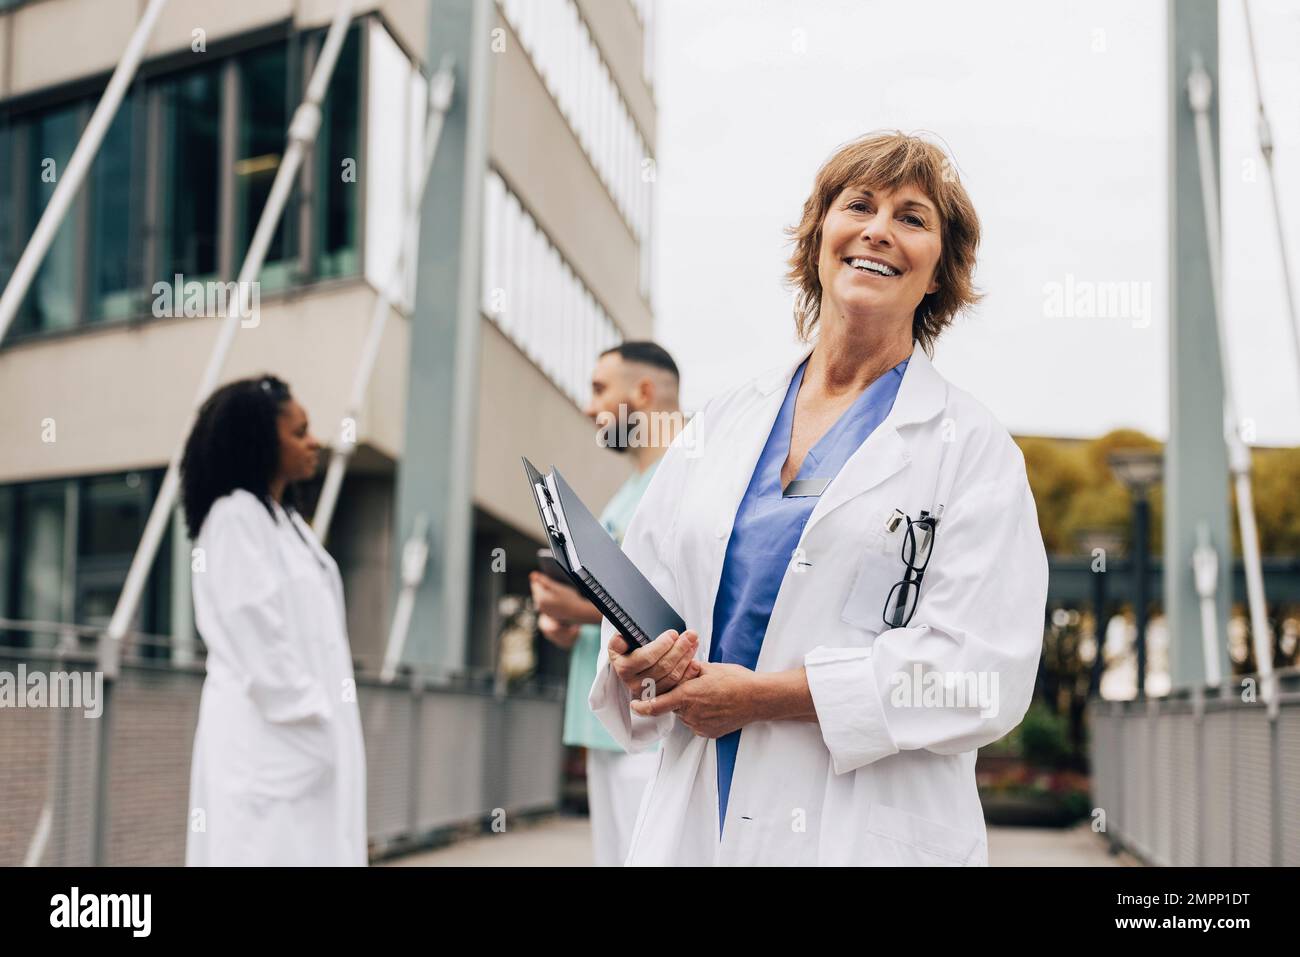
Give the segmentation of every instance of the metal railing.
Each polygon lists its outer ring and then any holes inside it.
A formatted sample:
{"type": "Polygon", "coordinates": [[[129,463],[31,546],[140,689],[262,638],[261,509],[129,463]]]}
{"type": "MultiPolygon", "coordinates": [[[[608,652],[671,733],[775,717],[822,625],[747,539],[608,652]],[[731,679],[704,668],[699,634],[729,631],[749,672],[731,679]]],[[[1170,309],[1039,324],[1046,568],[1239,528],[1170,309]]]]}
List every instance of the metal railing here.
{"type": "Polygon", "coordinates": [[[1087,706],[1094,803],[1105,815],[1105,832],[1113,846],[1123,847],[1147,863],[1162,866],[1300,866],[1300,681],[1294,673],[1278,673],[1282,679],[1274,717],[1262,700],[1243,702],[1241,679],[1229,680],[1220,692],[1199,689],[1138,701],[1093,701],[1087,706]]]}
{"type": "MultiPolygon", "coordinates": [[[[104,681],[98,717],[74,707],[0,705],[0,866],[182,865],[188,825],[190,760],[204,666],[123,660],[118,678],[104,681]]],[[[559,808],[561,798],[563,696],[558,688],[542,686],[497,695],[486,682],[455,680],[384,684],[372,675],[356,675],[367,763],[367,820],[372,859],[403,847],[424,845],[449,829],[481,823],[504,811],[505,817],[559,808]]],[[[0,648],[0,676],[41,675],[50,688],[53,675],[96,673],[94,650],[69,650],[0,648]]]]}

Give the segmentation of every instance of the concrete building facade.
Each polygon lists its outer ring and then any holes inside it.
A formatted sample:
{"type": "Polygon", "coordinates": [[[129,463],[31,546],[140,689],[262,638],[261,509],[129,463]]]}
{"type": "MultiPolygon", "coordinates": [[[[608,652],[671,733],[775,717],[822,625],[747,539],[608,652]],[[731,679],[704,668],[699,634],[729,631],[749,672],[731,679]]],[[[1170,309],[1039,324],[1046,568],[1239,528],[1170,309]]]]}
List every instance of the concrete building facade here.
{"type": "MultiPolygon", "coordinates": [[[[0,611],[6,644],[53,642],[12,622],[107,623],[163,472],[183,430],[220,321],[182,309],[181,283],[219,284],[234,279],[284,148],[285,133],[335,8],[333,0],[171,1],[151,38],[146,59],[0,353],[0,611]]],[[[655,125],[647,3],[630,0],[507,0],[491,7],[491,91],[482,213],[481,303],[474,406],[454,410],[473,421],[473,549],[475,568],[503,548],[509,570],[497,579],[472,574],[464,584],[472,612],[458,672],[489,672],[496,662],[497,598],[525,591],[537,520],[520,475],[519,456],[567,464],[582,492],[601,503],[626,476],[627,462],[599,449],[581,409],[595,355],[620,340],[652,336],[651,255],[655,125]]],[[[221,380],[270,371],[289,382],[323,441],[336,436],[377,289],[391,270],[421,153],[431,9],[426,0],[359,0],[325,108],[320,139],[304,166],[262,272],[257,320],[241,327],[221,380]]],[[[7,280],[146,2],[142,0],[1,0],[0,5],[0,279],[7,280]]],[[[395,478],[403,456],[415,269],[405,302],[393,308],[356,432],[358,444],[328,541],[344,575],[354,656],[370,668],[382,658],[396,584],[395,478]]],[[[185,660],[198,648],[189,603],[189,545],[178,515],[163,545],[136,621],[141,654],[185,660]]],[[[543,653],[541,671],[561,674],[556,660],[543,653]]]]}

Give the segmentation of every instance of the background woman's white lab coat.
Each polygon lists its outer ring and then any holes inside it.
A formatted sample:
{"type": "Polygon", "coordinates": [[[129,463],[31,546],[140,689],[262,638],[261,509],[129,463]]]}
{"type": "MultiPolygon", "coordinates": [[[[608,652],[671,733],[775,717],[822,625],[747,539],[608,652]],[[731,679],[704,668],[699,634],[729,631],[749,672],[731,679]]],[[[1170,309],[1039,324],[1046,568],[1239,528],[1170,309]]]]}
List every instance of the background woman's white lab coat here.
{"type": "Polygon", "coordinates": [[[301,518],[275,505],[277,519],[248,491],[238,490],[215,501],[195,543],[201,563],[192,576],[196,623],[209,652],[191,768],[190,818],[186,859],[188,865],[365,865],[367,860],[365,809],[365,756],[345,621],[342,586],[336,565],[301,518]]]}
{"type": "MultiPolygon", "coordinates": [[[[987,865],[986,832],[974,774],[976,751],[1017,726],[1030,703],[1041,649],[1047,589],[1047,561],[1021,453],[1005,430],[977,400],[943,380],[917,344],[889,415],[825,489],[801,536],[778,593],[756,668],[763,673],[804,667],[820,723],[789,721],[751,723],[743,728],[720,841],[715,742],[696,735],[671,713],[651,718],[632,714],[629,694],[602,656],[589,704],[618,741],[632,751],[664,738],[659,769],[643,800],[628,864],[830,864],[987,865]],[[886,597],[905,570],[900,555],[906,522],[890,533],[885,522],[896,507],[912,517],[934,510],[940,453],[947,447],[952,479],[916,613],[906,628],[887,628],[881,619],[886,597]],[[917,669],[997,683],[996,708],[915,705],[901,693],[917,669]]],[[[715,598],[734,516],[798,362],[709,401],[668,450],[625,537],[624,550],[701,637],[698,659],[708,660],[715,598]]],[[[614,631],[607,622],[601,633],[606,647],[614,631]]]]}

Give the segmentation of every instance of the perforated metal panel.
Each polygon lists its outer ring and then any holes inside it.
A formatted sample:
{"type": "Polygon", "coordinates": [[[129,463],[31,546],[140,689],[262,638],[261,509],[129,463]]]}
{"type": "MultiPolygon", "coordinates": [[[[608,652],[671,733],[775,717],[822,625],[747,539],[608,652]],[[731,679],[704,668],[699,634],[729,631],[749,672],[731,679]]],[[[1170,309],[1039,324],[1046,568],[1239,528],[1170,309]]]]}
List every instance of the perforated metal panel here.
{"type": "Polygon", "coordinates": [[[1161,714],[1151,719],[1154,743],[1150,777],[1152,789],[1150,832],[1152,863],[1166,866],[1171,863],[1174,820],[1173,811],[1173,725],[1180,717],[1172,714],[1161,714]]]}
{"type": "Polygon", "coordinates": [[[1237,710],[1234,715],[1233,744],[1236,760],[1232,783],[1235,789],[1233,819],[1236,825],[1234,862],[1235,866],[1269,866],[1271,862],[1271,803],[1272,773],[1270,757],[1270,731],[1268,719],[1263,705],[1237,710]]]}
{"type": "MultiPolygon", "coordinates": [[[[203,675],[196,671],[125,663],[100,718],[84,718],[80,709],[0,707],[0,866],[21,865],[38,835],[44,834],[40,864],[88,866],[95,862],[100,731],[106,732],[107,763],[103,846],[107,865],[177,865],[183,863],[187,831],[190,763],[203,675]]],[[[367,820],[370,839],[378,844],[421,836],[439,828],[482,819],[499,807],[511,812],[558,807],[560,796],[562,699],[529,695],[492,695],[383,685],[364,678],[357,683],[367,761],[367,820]]],[[[93,664],[10,657],[0,657],[0,670],[16,675],[20,664],[30,673],[93,668],[93,664]]]]}
{"type": "Polygon", "coordinates": [[[554,701],[515,699],[505,701],[506,733],[503,750],[506,756],[505,778],[507,807],[513,810],[531,810],[555,805],[561,788],[562,745],[561,738],[563,709],[554,701]]]}
{"type": "Polygon", "coordinates": [[[410,689],[372,684],[359,684],[358,693],[367,763],[367,821],[370,838],[381,842],[393,840],[410,831],[415,769],[411,762],[415,719],[415,699],[410,689]]]}
{"type": "Polygon", "coordinates": [[[1233,855],[1232,842],[1233,826],[1232,787],[1233,767],[1232,730],[1233,718],[1232,711],[1216,708],[1206,711],[1203,728],[1203,757],[1206,763],[1206,771],[1204,777],[1205,807],[1202,819],[1204,852],[1205,856],[1201,864],[1207,866],[1231,866],[1233,855]]]}
{"type": "Polygon", "coordinates": [[[1195,699],[1185,695],[1139,702],[1090,702],[1088,709],[1093,800],[1107,809],[1109,835],[1150,864],[1207,867],[1300,865],[1300,697],[1294,675],[1284,675],[1276,723],[1271,725],[1265,705],[1207,691],[1202,716],[1197,719],[1195,699]]]}
{"type": "Polygon", "coordinates": [[[105,864],[116,866],[150,866],[183,863],[190,811],[188,803],[192,749],[203,677],[192,672],[126,668],[112,691],[107,717],[110,734],[109,762],[108,829],[105,864]]]}
{"type": "Polygon", "coordinates": [[[1107,812],[1108,827],[1114,838],[1122,834],[1123,811],[1124,753],[1122,745],[1122,713],[1115,712],[1109,716],[1110,732],[1107,740],[1108,752],[1102,764],[1110,770],[1110,784],[1104,789],[1107,796],[1107,812]]]}
{"type": "Polygon", "coordinates": [[[1148,730],[1148,717],[1144,714],[1133,712],[1125,716],[1125,733],[1122,740],[1125,756],[1121,832],[1134,849],[1144,856],[1150,856],[1150,835],[1148,829],[1150,794],[1150,740],[1148,730]]]}
{"type": "MultiPolygon", "coordinates": [[[[91,823],[97,762],[96,745],[99,718],[89,717],[81,708],[27,707],[0,707],[0,842],[0,867],[23,864],[39,830],[45,831],[44,852],[35,863],[51,866],[88,866],[93,858],[91,823]]],[[[50,662],[19,656],[0,657],[0,669],[17,692],[25,691],[31,675],[40,674],[48,686],[50,662]]],[[[93,665],[68,661],[52,664],[55,671],[89,673],[93,665]]],[[[22,704],[29,703],[24,692],[22,704]]]]}
{"type": "Polygon", "coordinates": [[[1172,792],[1170,809],[1172,832],[1171,863],[1176,866],[1194,866],[1197,862],[1197,843],[1199,831],[1198,810],[1198,758],[1196,744],[1196,717],[1190,713],[1176,715],[1172,724],[1170,745],[1171,759],[1171,782],[1172,792]]]}
{"type": "Polygon", "coordinates": [[[1119,721],[1112,713],[1112,707],[1109,703],[1093,702],[1088,709],[1090,776],[1092,806],[1104,812],[1106,829],[1109,834],[1118,826],[1122,755],[1119,750],[1117,732],[1119,721]]]}
{"type": "Polygon", "coordinates": [[[92,819],[95,807],[96,780],[99,764],[97,745],[98,739],[99,719],[89,718],[79,711],[60,711],[53,717],[55,737],[51,741],[53,760],[53,776],[49,781],[54,793],[48,797],[52,814],[50,835],[45,852],[38,863],[48,866],[89,866],[94,858],[92,819]]]}
{"type": "Polygon", "coordinates": [[[1288,867],[1300,866],[1300,708],[1294,707],[1283,708],[1279,716],[1279,755],[1282,796],[1281,809],[1281,865],[1288,867]]]}
{"type": "Polygon", "coordinates": [[[490,737],[487,728],[491,698],[485,695],[440,692],[425,695],[421,702],[421,756],[418,824],[421,830],[430,830],[459,822],[481,819],[493,807],[485,800],[483,786],[483,766],[490,737]]]}

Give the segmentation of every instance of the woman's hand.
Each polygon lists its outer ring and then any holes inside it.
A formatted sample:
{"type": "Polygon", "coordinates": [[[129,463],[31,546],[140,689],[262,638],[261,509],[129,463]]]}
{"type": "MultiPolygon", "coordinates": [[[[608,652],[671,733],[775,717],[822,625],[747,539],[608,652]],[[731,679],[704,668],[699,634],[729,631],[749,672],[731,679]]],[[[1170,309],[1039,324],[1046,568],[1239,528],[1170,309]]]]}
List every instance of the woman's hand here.
{"type": "Polygon", "coordinates": [[[537,611],[563,624],[599,624],[601,620],[600,612],[581,594],[575,589],[555,581],[540,572],[534,571],[530,573],[530,589],[537,611]]]}
{"type": "Polygon", "coordinates": [[[611,641],[608,650],[610,665],[618,678],[628,689],[634,699],[651,698],[672,690],[681,682],[699,675],[702,664],[693,660],[698,646],[698,635],[690,630],[680,634],[669,629],[648,645],[627,654],[628,645],[621,635],[616,634],[611,641]]]}
{"type": "Polygon", "coordinates": [[[635,713],[648,716],[676,712],[678,718],[698,735],[710,738],[719,738],[765,717],[760,708],[763,684],[756,673],[740,665],[717,663],[702,663],[700,678],[682,684],[665,694],[659,694],[648,700],[634,700],[631,705],[635,713]]]}

